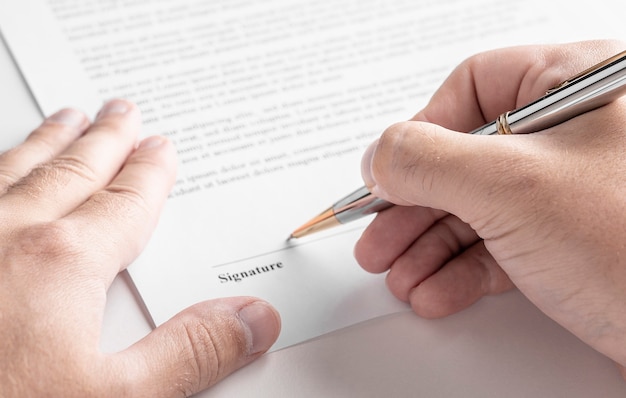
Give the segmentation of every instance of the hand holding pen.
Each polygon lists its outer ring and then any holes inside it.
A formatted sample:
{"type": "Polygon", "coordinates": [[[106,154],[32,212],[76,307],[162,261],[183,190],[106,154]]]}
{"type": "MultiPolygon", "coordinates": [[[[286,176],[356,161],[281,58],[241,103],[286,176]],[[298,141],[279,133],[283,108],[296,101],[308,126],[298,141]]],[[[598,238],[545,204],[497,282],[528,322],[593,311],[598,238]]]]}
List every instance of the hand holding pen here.
{"type": "MultiPolygon", "coordinates": [[[[387,272],[387,286],[396,297],[409,303],[417,314],[428,318],[445,316],[461,310],[483,297],[516,288],[555,321],[624,368],[626,361],[626,98],[612,98],[594,109],[536,129],[536,133],[484,136],[459,133],[498,119],[500,115],[543,97],[547,89],[626,49],[625,43],[595,41],[564,45],[519,47],[494,51],[473,56],[454,70],[425,108],[411,120],[391,126],[368,150],[363,161],[363,177],[373,196],[398,205],[380,212],[365,230],[354,251],[356,259],[365,270],[376,273],[387,272]]],[[[513,111],[506,116],[511,132],[517,132],[513,111]]]]}
{"type": "MultiPolygon", "coordinates": [[[[474,135],[501,135],[534,133],[557,125],[579,115],[604,105],[626,94],[626,51],[623,51],[571,77],[545,92],[544,96],[520,108],[500,114],[495,120],[469,132],[474,135]]],[[[371,194],[370,189],[364,186],[344,197],[327,209],[291,233],[291,238],[298,238],[367,216],[392,206],[392,204],[371,194]]]]}

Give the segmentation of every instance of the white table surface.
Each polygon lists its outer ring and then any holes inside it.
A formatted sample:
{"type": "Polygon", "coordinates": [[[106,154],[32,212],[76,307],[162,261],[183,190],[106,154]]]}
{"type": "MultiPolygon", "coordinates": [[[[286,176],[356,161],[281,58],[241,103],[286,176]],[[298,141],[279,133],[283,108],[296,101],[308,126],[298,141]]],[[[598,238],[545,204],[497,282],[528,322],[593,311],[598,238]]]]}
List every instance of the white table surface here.
{"type": "MultiPolygon", "coordinates": [[[[588,347],[537,310],[517,291],[487,298],[465,311],[442,320],[424,320],[409,312],[388,316],[348,328],[300,345],[268,354],[253,364],[237,372],[208,392],[198,394],[203,397],[494,397],[626,397],[626,386],[612,362],[588,347]]],[[[42,120],[34,101],[6,49],[5,43],[0,42],[0,149],[4,149],[18,142],[42,120]]],[[[122,273],[114,282],[109,292],[103,327],[102,349],[111,352],[123,349],[151,331],[131,288],[126,275],[122,273]]]]}

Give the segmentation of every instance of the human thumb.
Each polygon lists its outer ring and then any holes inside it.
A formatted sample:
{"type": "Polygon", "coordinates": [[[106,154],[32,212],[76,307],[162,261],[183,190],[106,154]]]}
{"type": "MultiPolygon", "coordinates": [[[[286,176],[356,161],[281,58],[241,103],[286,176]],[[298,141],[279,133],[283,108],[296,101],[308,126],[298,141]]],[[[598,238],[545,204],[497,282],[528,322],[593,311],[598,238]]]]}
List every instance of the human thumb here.
{"type": "Polygon", "coordinates": [[[124,395],[135,397],[171,397],[190,396],[213,385],[239,368],[259,357],[270,348],[278,336],[280,329],[280,317],[276,310],[267,303],[258,299],[249,297],[237,297],[209,301],[197,304],[183,311],[156,329],[142,340],[125,351],[116,355],[114,366],[115,372],[123,374],[128,388],[124,395]]]}
{"type": "Polygon", "coordinates": [[[492,215],[509,213],[512,201],[525,200],[523,196],[532,194],[524,188],[533,182],[538,172],[546,172],[539,165],[546,162],[541,147],[542,134],[511,136],[483,136],[460,133],[430,123],[418,121],[406,121],[391,126],[365,152],[362,163],[362,176],[373,195],[399,205],[415,205],[443,210],[455,215],[471,225],[479,232],[483,221],[490,220],[492,215]]]}

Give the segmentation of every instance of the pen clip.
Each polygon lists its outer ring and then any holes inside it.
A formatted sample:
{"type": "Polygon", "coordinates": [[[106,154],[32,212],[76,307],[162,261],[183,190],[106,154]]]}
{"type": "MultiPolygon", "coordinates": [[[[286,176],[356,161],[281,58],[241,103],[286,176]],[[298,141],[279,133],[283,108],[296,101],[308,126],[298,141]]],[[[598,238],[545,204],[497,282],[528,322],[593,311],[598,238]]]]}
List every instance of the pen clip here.
{"type": "Polygon", "coordinates": [[[599,63],[594,65],[571,77],[546,91],[546,95],[550,94],[580,79],[585,77],[590,74],[595,72],[612,63],[626,56],[626,51],[623,51],[599,63]]]}

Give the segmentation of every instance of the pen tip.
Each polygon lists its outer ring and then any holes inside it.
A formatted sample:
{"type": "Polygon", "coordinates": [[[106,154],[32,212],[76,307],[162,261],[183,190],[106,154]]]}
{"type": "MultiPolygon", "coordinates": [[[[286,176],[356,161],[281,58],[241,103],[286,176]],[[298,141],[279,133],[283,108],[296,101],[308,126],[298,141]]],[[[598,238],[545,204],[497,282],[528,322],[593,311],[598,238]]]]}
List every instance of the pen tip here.
{"type": "Polygon", "coordinates": [[[333,208],[331,207],[323,212],[300,227],[295,230],[290,236],[290,240],[297,239],[318,231],[335,226],[340,224],[335,216],[333,208]]]}

